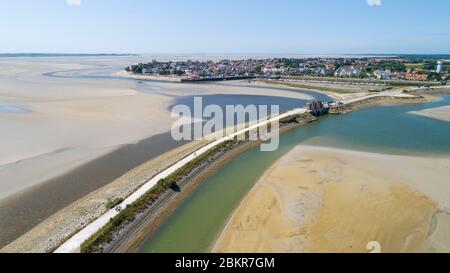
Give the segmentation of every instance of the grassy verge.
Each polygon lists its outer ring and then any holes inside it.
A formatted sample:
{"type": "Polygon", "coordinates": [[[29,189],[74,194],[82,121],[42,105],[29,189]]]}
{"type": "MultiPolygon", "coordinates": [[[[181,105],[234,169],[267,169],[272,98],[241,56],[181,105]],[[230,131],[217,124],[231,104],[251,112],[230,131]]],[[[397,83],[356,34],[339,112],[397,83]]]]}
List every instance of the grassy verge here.
{"type": "MultiPolygon", "coordinates": [[[[218,146],[210,150],[189,163],[168,177],[158,182],[156,186],[149,191],[133,204],[128,206],[118,215],[112,219],[100,230],[85,242],[81,245],[81,253],[91,253],[100,252],[103,245],[112,241],[114,233],[135,220],[136,215],[145,210],[157,200],[160,195],[171,188],[176,185],[176,183],[189,174],[197,165],[218,152],[226,150],[233,146],[237,141],[231,141],[225,142],[218,146]]],[[[114,204],[118,201],[115,202],[107,203],[111,205],[115,204],[112,208],[121,203],[114,204]]]]}
{"type": "Polygon", "coordinates": [[[308,89],[315,90],[317,90],[326,92],[330,92],[344,94],[354,93],[355,92],[347,89],[339,88],[326,87],[324,86],[310,85],[306,83],[296,83],[286,82],[266,81],[262,81],[269,84],[288,86],[289,87],[308,89]]]}
{"type": "Polygon", "coordinates": [[[117,206],[123,202],[125,200],[122,198],[115,198],[117,199],[112,199],[108,200],[107,205],[106,203],[106,208],[109,209],[111,209],[117,206]]]}
{"type": "Polygon", "coordinates": [[[382,103],[394,103],[398,104],[405,103],[422,103],[426,101],[422,96],[410,97],[397,97],[381,96],[379,97],[374,97],[354,102],[341,106],[333,106],[330,110],[330,114],[343,114],[357,110],[375,105],[382,103]]]}
{"type": "Polygon", "coordinates": [[[293,115],[289,116],[280,120],[281,125],[282,124],[285,124],[298,123],[298,118],[300,118],[300,115],[293,115]]]}
{"type": "Polygon", "coordinates": [[[368,84],[372,83],[379,84],[384,84],[386,83],[395,86],[420,86],[425,85],[438,86],[442,84],[440,82],[428,81],[419,81],[397,80],[385,80],[371,79],[347,78],[325,77],[309,77],[303,76],[305,77],[295,76],[290,76],[288,77],[283,77],[284,79],[301,80],[325,81],[335,82],[339,82],[346,83],[344,82],[360,83],[364,83],[368,84]]]}

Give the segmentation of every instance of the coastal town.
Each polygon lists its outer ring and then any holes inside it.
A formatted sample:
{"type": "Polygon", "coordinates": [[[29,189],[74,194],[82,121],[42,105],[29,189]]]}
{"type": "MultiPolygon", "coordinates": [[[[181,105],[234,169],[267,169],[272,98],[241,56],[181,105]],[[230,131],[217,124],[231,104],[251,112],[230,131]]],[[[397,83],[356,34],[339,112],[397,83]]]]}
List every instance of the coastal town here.
{"type": "Polygon", "coordinates": [[[293,58],[250,59],[244,60],[198,61],[172,61],[166,62],[154,61],[147,63],[141,63],[127,67],[126,71],[131,74],[158,77],[171,77],[186,81],[199,81],[235,79],[256,78],[276,79],[282,77],[301,77],[334,78],[376,80],[388,80],[445,83],[449,79],[450,67],[450,61],[428,56],[420,57],[405,57],[353,57],[337,58],[327,57],[293,58]]]}

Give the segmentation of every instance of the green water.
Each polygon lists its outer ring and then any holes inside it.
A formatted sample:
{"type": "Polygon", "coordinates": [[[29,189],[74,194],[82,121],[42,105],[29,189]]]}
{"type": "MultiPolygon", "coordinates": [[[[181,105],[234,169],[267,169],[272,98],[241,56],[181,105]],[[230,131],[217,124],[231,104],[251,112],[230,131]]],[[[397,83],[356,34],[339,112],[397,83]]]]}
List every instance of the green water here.
{"type": "Polygon", "coordinates": [[[299,144],[305,144],[393,154],[415,155],[450,154],[450,123],[440,121],[414,115],[408,114],[409,111],[415,111],[427,108],[450,105],[450,95],[443,97],[442,101],[422,105],[383,107],[379,107],[367,109],[345,115],[322,117],[320,121],[294,130],[282,136],[279,150],[270,153],[260,152],[258,147],[242,155],[231,162],[210,178],[187,200],[176,211],[159,229],[153,236],[146,241],[140,251],[149,253],[156,252],[205,252],[209,250],[230,216],[243,198],[263,174],[273,163],[299,144]]]}

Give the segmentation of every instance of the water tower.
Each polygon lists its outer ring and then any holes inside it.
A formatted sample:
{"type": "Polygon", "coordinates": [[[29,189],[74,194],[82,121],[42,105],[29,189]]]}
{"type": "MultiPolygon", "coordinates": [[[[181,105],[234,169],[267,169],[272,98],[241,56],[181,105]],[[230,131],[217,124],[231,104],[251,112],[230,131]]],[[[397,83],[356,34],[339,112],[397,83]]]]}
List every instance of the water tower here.
{"type": "Polygon", "coordinates": [[[443,68],[443,62],[442,61],[438,61],[437,64],[437,68],[436,72],[439,73],[441,73],[443,68]]]}

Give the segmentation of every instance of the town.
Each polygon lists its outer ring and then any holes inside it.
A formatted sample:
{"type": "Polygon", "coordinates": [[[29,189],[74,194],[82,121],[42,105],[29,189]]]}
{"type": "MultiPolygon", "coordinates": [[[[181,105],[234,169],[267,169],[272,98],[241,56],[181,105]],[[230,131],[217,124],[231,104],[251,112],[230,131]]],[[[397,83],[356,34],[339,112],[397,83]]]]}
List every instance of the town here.
{"type": "Polygon", "coordinates": [[[343,58],[322,57],[300,58],[283,58],[236,60],[206,61],[174,61],[165,62],[153,61],[149,63],[141,63],[127,67],[126,71],[132,74],[148,76],[161,76],[177,78],[188,81],[239,79],[252,78],[306,77],[364,79],[371,80],[389,80],[425,82],[429,81],[446,83],[449,78],[450,66],[449,60],[441,60],[434,57],[425,56],[421,58],[403,57],[347,57],[343,58]]]}

